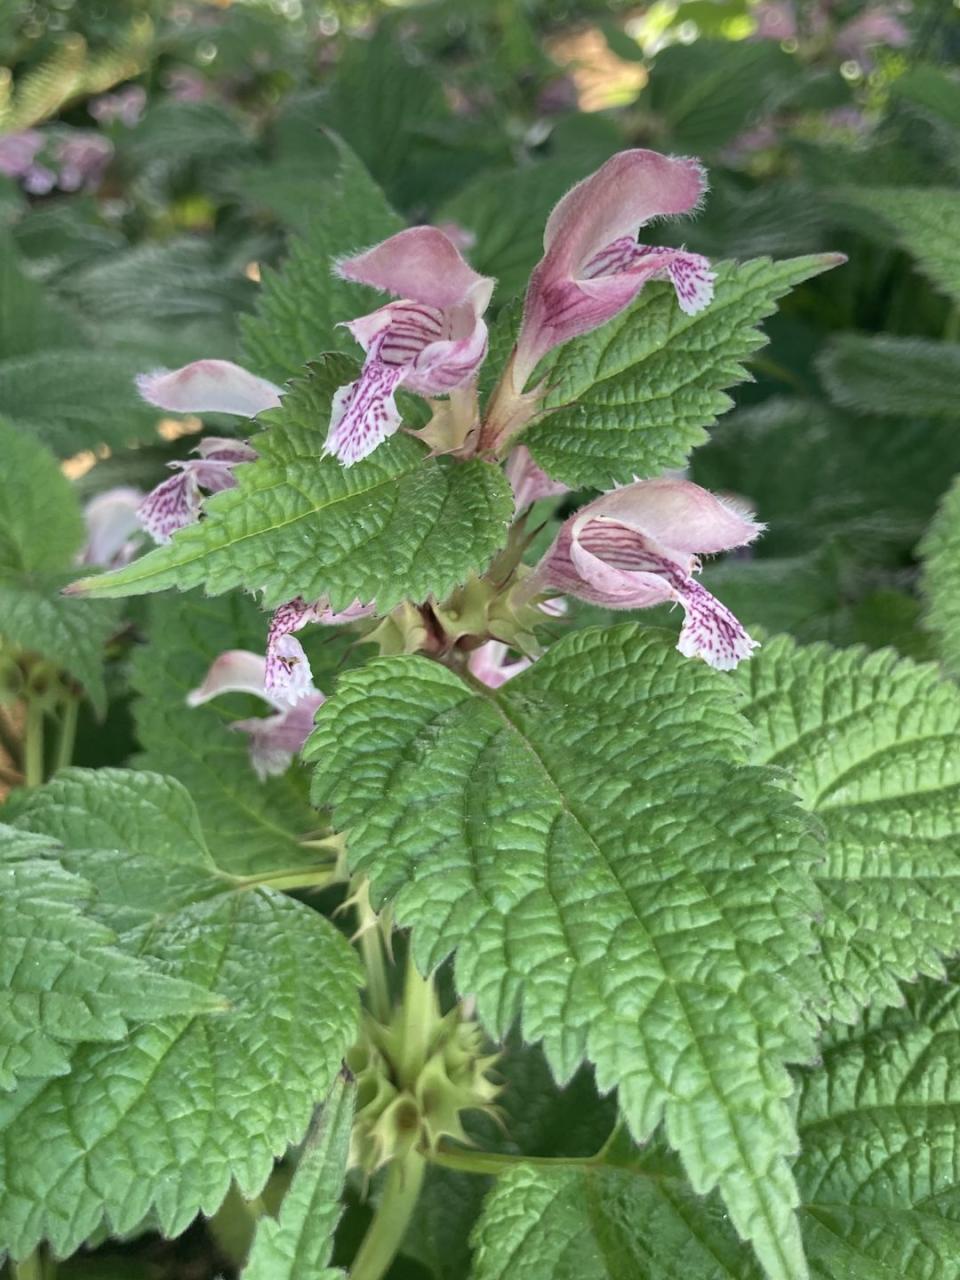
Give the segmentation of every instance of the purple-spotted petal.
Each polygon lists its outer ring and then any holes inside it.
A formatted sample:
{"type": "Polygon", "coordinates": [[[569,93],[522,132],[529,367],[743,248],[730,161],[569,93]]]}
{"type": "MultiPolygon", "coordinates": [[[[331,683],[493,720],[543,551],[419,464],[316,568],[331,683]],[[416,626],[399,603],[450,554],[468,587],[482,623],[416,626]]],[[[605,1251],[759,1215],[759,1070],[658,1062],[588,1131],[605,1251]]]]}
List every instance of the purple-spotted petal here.
{"type": "Polygon", "coordinates": [[[734,614],[699,583],[687,575],[677,575],[674,584],[676,597],[684,609],[685,618],[677,646],[680,653],[688,657],[699,657],[718,670],[732,670],[743,660],[748,658],[759,643],[751,638],[734,614]]]}
{"type": "Polygon", "coordinates": [[[173,534],[196,520],[201,508],[201,492],[193,469],[186,468],[179,471],[152,490],[139,506],[137,514],[141,527],[158,543],[163,544],[169,542],[173,534]]]}
{"type": "Polygon", "coordinates": [[[278,607],[272,616],[268,631],[266,659],[265,687],[269,695],[282,704],[295,704],[304,693],[312,689],[310,664],[302,647],[293,635],[309,623],[318,621],[317,605],[309,604],[299,597],[278,607]]]}
{"type": "Polygon", "coordinates": [[[444,311],[469,299],[479,315],[485,309],[491,296],[494,282],[474,271],[465,261],[449,238],[435,227],[421,226],[401,231],[366,252],[341,261],[336,269],[343,278],[371,286],[400,298],[416,301],[444,311]]]}
{"type": "Polygon", "coordinates": [[[174,371],[160,370],[137,376],[137,387],[142,397],[149,403],[166,411],[186,413],[221,412],[251,418],[265,410],[280,405],[280,388],[228,361],[208,359],[198,361],[174,371]]]}
{"type": "Polygon", "coordinates": [[[463,338],[437,341],[428,346],[417,356],[405,382],[409,390],[425,396],[442,395],[472,382],[487,353],[488,341],[487,328],[483,320],[477,320],[471,332],[463,338]]]}
{"type": "Polygon", "coordinates": [[[611,243],[586,264],[580,282],[585,298],[581,306],[586,311],[588,298],[596,308],[601,304],[616,305],[616,310],[623,309],[619,305],[629,280],[636,294],[649,279],[667,279],[673,284],[681,310],[690,315],[696,314],[712,301],[715,277],[706,258],[686,251],[639,244],[629,236],[611,243]]]}
{"type": "Polygon", "coordinates": [[[366,457],[400,427],[402,418],[394,399],[396,390],[407,376],[408,366],[391,366],[374,357],[367,360],[359,379],[339,389],[333,397],[330,427],[325,445],[326,450],[348,467],[366,457]]]}

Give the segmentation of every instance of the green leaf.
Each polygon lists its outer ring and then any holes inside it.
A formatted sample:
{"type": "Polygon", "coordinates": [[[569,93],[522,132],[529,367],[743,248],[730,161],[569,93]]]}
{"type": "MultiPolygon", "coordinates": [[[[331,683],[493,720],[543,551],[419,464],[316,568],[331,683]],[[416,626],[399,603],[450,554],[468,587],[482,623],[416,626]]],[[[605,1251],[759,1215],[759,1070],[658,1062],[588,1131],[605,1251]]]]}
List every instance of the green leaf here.
{"type": "Polygon", "coordinates": [[[312,601],[326,594],[335,610],[356,600],[376,600],[382,614],[404,599],[442,598],[472,572],[483,569],[503,544],[514,501],[502,469],[483,461],[428,457],[425,445],[399,432],[361,463],[347,469],[324,451],[333,392],[356,376],[356,365],[342,357],[328,356],[290,389],[281,408],[262,415],[268,430],[254,439],[259,461],[237,469],[237,486],[205,503],[205,519],[175,535],[171,543],[113,573],[85,580],[80,589],[98,597],[138,594],[176,586],[183,590],[202,583],[210,595],[240,587],[263,588],[263,604],[273,606],[299,596],[312,601]]]}
{"type": "Polygon", "coordinates": [[[751,662],[743,664],[734,678],[748,698],[743,710],[756,728],[755,762],[785,769],[802,803],[824,824],[825,858],[817,873],[826,911],[820,930],[832,1014],[849,1021],[864,1005],[899,1001],[898,981],[942,972],[942,957],[960,950],[960,857],[957,838],[960,827],[955,798],[960,779],[960,759],[954,749],[960,729],[960,691],[939,679],[935,668],[900,659],[889,650],[868,655],[863,649],[833,650],[824,645],[801,647],[781,636],[763,647],[751,662]]]}
{"type": "Polygon", "coordinates": [[[73,1252],[106,1218],[116,1236],[132,1230],[152,1211],[164,1235],[178,1235],[198,1212],[214,1213],[233,1179],[246,1199],[259,1194],[277,1157],[303,1136],[316,1101],[329,1089],[356,1030],[358,967],[350,947],[329,922],[306,905],[261,887],[243,889],[216,870],[204,846],[190,799],[179,783],[153,775],[113,770],[68,770],[18,804],[14,826],[63,841],[57,860],[71,871],[79,866],[98,892],[99,917],[116,928],[118,944],[163,972],[208,990],[228,1005],[227,1012],[198,1016],[159,1016],[114,1044],[83,1044],[72,1054],[68,1076],[28,1084],[0,1100],[0,1237],[15,1259],[24,1257],[44,1238],[58,1256],[73,1252]]]}
{"type": "Polygon", "coordinates": [[[79,549],[84,539],[84,525],[78,502],[69,482],[62,473],[56,459],[35,441],[5,423],[0,422],[0,448],[5,464],[0,475],[0,574],[32,573],[63,569],[79,549]]]}
{"type": "Polygon", "coordinates": [[[69,1052],[82,1041],[117,1041],[126,1035],[130,1023],[148,1021],[164,1015],[209,1011],[213,1004],[206,992],[156,973],[142,961],[117,949],[114,933],[86,913],[95,890],[87,883],[50,860],[50,840],[0,826],[0,969],[4,976],[4,992],[0,1007],[0,1090],[10,1090],[19,1080],[61,1075],[69,1070],[69,1052]]]}
{"type": "MultiPolygon", "coordinates": [[[[250,765],[247,737],[228,728],[231,722],[264,709],[252,699],[220,698],[195,708],[187,707],[186,694],[200,684],[214,659],[231,648],[264,652],[268,619],[250,599],[236,593],[213,601],[195,594],[162,596],[151,602],[146,629],[149,642],[135,650],[130,680],[138,696],[134,709],[138,739],[144,750],[135,762],[137,766],[174,776],[188,789],[196,805],[208,846],[221,866],[237,874],[252,874],[268,868],[308,866],[315,858],[299,842],[318,827],[319,817],[308,801],[305,771],[295,767],[260,784],[250,765]]],[[[325,680],[321,660],[307,639],[316,684],[330,690],[332,675],[325,680]]],[[[343,657],[342,639],[334,634],[337,657],[343,657]]]]}
{"type": "MultiPolygon", "coordinates": [[[[812,1274],[818,1280],[931,1280],[956,1276],[960,1245],[958,1164],[960,1115],[956,1065],[960,1059],[960,1015],[956,988],[924,981],[909,992],[905,1008],[888,1011],[829,1037],[820,1069],[802,1072],[797,1122],[803,1149],[795,1168],[802,1199],[800,1214],[812,1274]]],[[[620,1280],[759,1280],[759,1272],[735,1238],[716,1198],[697,1199],[674,1164],[654,1145],[641,1152],[609,1154],[602,1163],[568,1161],[568,1167],[521,1165],[498,1179],[474,1233],[474,1280],[620,1280]]]]}
{"type": "Polygon", "coordinates": [[[278,272],[265,268],[255,316],[241,318],[240,325],[247,360],[260,374],[281,382],[302,372],[304,365],[330,350],[356,355],[358,344],[341,324],[384,304],[382,293],[340,279],[332,270],[338,258],[360,251],[402,229],[404,223],[393,211],[357,156],[338,140],[339,168],[317,195],[308,232],[293,240],[290,256],[278,272]]]}
{"type": "Polygon", "coordinates": [[[86,339],[78,319],[71,316],[38,282],[26,275],[21,265],[10,234],[4,231],[0,236],[0,368],[6,360],[47,347],[86,346],[86,339]]]}
{"type": "Polygon", "coordinates": [[[341,1078],[337,1080],[324,1105],[316,1131],[308,1141],[291,1185],[284,1197],[277,1220],[265,1216],[260,1221],[242,1280],[333,1280],[344,1273],[328,1267],[332,1252],[334,1232],[342,1210],[340,1199],[345,1178],[354,1106],[354,1089],[341,1078]]]}
{"type": "Polygon", "coordinates": [[[689,451],[706,439],[706,428],[733,404],[723,389],[748,377],[742,362],[766,341],[755,326],[775,309],[775,301],[799,283],[836,265],[841,260],[829,254],[776,262],[761,258],[744,264],[718,263],[715,299],[708,308],[694,317],[680,312],[669,284],[648,285],[632,307],[600,328],[563,346],[548,376],[549,389],[544,402],[544,417],[524,433],[523,440],[550,475],[574,487],[588,485],[604,488],[685,464],[689,451]]]}
{"type": "Polygon", "coordinates": [[[351,863],[370,877],[376,901],[392,900],[399,924],[411,925],[418,964],[429,970],[455,947],[457,988],[475,993],[480,1015],[493,1034],[502,1034],[521,1010],[524,1038],[542,1041],[551,1069],[563,1082],[584,1059],[594,1062],[601,1093],[615,1087],[632,1132],[641,1141],[663,1120],[698,1192],[719,1185],[736,1227],[753,1241],[773,1277],[804,1275],[788,1158],[795,1148],[785,1062],[811,1055],[809,1000],[814,990],[810,918],[816,907],[808,865],[816,851],[793,803],[764,770],[741,767],[748,740],[731,683],[702,665],[681,660],[667,635],[628,625],[570,636],[494,696],[475,691],[442,666],[422,658],[379,660],[341,678],[336,696],[323,707],[305,754],[318,762],[313,799],[332,806],[337,827],[349,830],[351,863]]]}
{"type": "Polygon", "coordinates": [[[890,87],[892,95],[921,109],[925,113],[944,121],[955,128],[960,128],[960,86],[954,78],[936,66],[919,64],[910,68],[903,74],[892,80],[890,87]]]}
{"type": "Polygon", "coordinates": [[[838,193],[844,201],[879,218],[892,229],[903,249],[917,260],[919,267],[938,291],[945,293],[955,301],[960,301],[960,190],[932,187],[864,187],[843,189],[838,193]]]}
{"type": "Polygon", "coordinates": [[[956,480],[944,499],[940,509],[921,543],[920,551],[924,561],[922,588],[927,604],[926,624],[935,637],[940,657],[949,672],[955,676],[960,675],[960,480],[956,480]]]}
{"type": "Polygon", "coordinates": [[[834,336],[818,360],[818,368],[831,398],[838,404],[861,412],[891,416],[960,418],[956,389],[960,374],[960,344],[911,338],[899,338],[886,335],[873,336],[845,333],[834,336]]]}
{"type": "Polygon", "coordinates": [[[35,440],[0,421],[0,449],[5,461],[0,477],[0,636],[7,646],[18,651],[35,653],[66,671],[86,689],[98,713],[105,709],[105,693],[102,671],[104,644],[117,624],[118,608],[103,602],[68,601],[59,592],[75,574],[68,568],[84,537],[84,525],[76,495],[53,456],[35,440]]]}

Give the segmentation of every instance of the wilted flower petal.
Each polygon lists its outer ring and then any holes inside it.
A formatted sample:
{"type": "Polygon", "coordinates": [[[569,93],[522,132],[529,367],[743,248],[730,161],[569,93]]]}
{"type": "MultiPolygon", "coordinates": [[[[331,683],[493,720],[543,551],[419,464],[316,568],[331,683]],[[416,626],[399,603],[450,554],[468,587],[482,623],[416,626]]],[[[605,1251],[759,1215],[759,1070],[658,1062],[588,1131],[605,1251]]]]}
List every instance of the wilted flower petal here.
{"type": "Polygon", "coordinates": [[[208,493],[216,493],[236,485],[233,469],[240,464],[257,459],[257,452],[245,442],[226,438],[208,437],[198,443],[193,452],[199,454],[199,458],[173,462],[167,465],[178,473],[153,489],[142,502],[138,510],[138,518],[141,525],[157,543],[167,543],[174,532],[194,522],[200,514],[204,490],[208,493]]]}
{"type": "Polygon", "coordinates": [[[160,370],[138,376],[136,380],[139,393],[148,403],[167,411],[185,413],[219,412],[251,418],[267,409],[280,406],[281,389],[274,384],[248,372],[230,361],[204,358],[174,371],[160,370]]]}
{"type": "Polygon", "coordinates": [[[531,585],[555,589],[610,609],[645,608],[672,600],[682,604],[686,616],[677,647],[685,656],[699,656],[717,669],[731,669],[757,646],[731,612],[692,577],[700,569],[696,554],[717,552],[751,542],[763,526],[701,488],[687,481],[665,478],[634,483],[598,498],[566,521],[553,545],[535,571],[531,585]]]}
{"type": "Polygon", "coordinates": [[[539,360],[552,348],[601,325],[628,306],[649,279],[669,279],[674,285],[682,309],[692,314],[708,304],[712,296],[713,275],[705,258],[683,251],[636,244],[637,229],[652,218],[683,213],[697,206],[706,184],[703,168],[694,159],[669,157],[638,148],[618,153],[561,199],[546,224],[543,257],[531,276],[513,370],[514,389],[520,392],[539,360]]]}

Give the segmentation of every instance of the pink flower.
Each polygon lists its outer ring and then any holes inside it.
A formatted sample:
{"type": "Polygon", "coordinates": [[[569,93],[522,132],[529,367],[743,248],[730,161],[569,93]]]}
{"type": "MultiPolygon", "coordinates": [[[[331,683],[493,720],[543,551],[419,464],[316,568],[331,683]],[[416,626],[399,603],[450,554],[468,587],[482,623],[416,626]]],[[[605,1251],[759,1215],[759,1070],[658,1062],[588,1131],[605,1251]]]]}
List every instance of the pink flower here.
{"type": "Polygon", "coordinates": [[[129,129],[137,125],[142,117],[146,104],[146,91],[140,84],[129,84],[111,93],[101,95],[93,99],[88,105],[89,114],[101,124],[110,124],[117,120],[129,129]]]}
{"type": "Polygon", "coordinates": [[[490,640],[472,652],[468,658],[467,667],[473,676],[489,687],[498,688],[531,665],[531,659],[526,657],[508,661],[508,647],[500,641],[490,640]]]}
{"type": "Polygon", "coordinates": [[[514,389],[520,392],[540,359],[556,346],[599,327],[629,305],[648,280],[666,278],[673,284],[681,310],[692,315],[708,305],[712,297],[714,278],[704,257],[678,249],[652,247],[635,242],[638,229],[653,218],[684,213],[696,207],[706,187],[705,173],[694,159],[668,157],[643,149],[620,152],[564,196],[550,215],[544,233],[544,256],[531,275],[513,370],[514,389]]]}
{"type": "Polygon", "coordinates": [[[535,502],[543,498],[561,495],[569,491],[568,486],[551,478],[534,460],[526,446],[520,445],[514,448],[510,455],[505,468],[505,473],[514,492],[516,514],[520,514],[535,502]]]}
{"type": "Polygon", "coordinates": [[[752,15],[757,23],[754,39],[780,41],[796,38],[798,34],[797,16],[793,3],[789,0],[765,0],[753,9],[752,15]]]}
{"type": "Polygon", "coordinates": [[[286,706],[270,696],[265,687],[266,661],[262,656],[241,649],[222,653],[211,666],[202,684],[188,694],[186,700],[189,706],[196,707],[224,693],[237,692],[250,693],[262,699],[274,709],[274,714],[264,717],[254,717],[232,723],[229,728],[248,734],[251,764],[259,779],[283,773],[301,749],[312,729],[316,711],[325,700],[323,694],[307,683],[295,703],[286,706]]]}
{"type": "Polygon", "coordinates": [[[58,166],[57,184],[62,191],[70,192],[92,188],[98,185],[112,157],[114,149],[109,139],[96,132],[75,130],[55,141],[53,148],[54,159],[58,166]]]}
{"type": "MultiPolygon", "coordinates": [[[[160,370],[138,376],[137,385],[141,395],[148,403],[168,411],[187,413],[219,412],[250,418],[280,404],[280,388],[227,361],[210,359],[198,361],[174,371],[160,370]]],[[[239,464],[256,460],[258,454],[248,443],[232,439],[209,437],[200,442],[193,451],[199,458],[169,463],[177,474],[157,486],[141,504],[139,516],[142,525],[157,542],[166,543],[175,531],[195,521],[200,514],[203,492],[216,493],[235,485],[233,470],[239,464]]]]}
{"type": "Polygon", "coordinates": [[[369,616],[375,612],[375,603],[363,604],[357,600],[341,612],[333,612],[326,600],[322,599],[310,604],[299,598],[280,606],[274,613],[268,631],[265,679],[264,686],[268,694],[280,704],[295,703],[313,678],[307,655],[293,634],[309,624],[337,625],[349,623],[369,616]]]}
{"type": "Polygon", "coordinates": [[[473,271],[444,233],[435,227],[421,226],[402,231],[364,253],[341,262],[336,269],[344,279],[366,284],[400,299],[346,324],[367,355],[359,378],[336,392],[326,448],[347,467],[362,459],[398,429],[402,420],[394,398],[398,386],[422,396],[437,396],[470,384],[487,352],[487,328],[482,319],[495,282],[473,271]]]}
{"type": "Polygon", "coordinates": [[[177,473],[153,489],[139,506],[138,513],[140,524],[157,543],[167,543],[176,531],[194,522],[200,514],[204,492],[211,494],[233,487],[236,482],[232,470],[239,464],[257,459],[257,452],[244,442],[226,438],[206,437],[191,451],[200,454],[198,458],[172,462],[167,465],[177,473]]]}
{"type": "Polygon", "coordinates": [[[699,570],[698,553],[711,554],[750,543],[764,527],[693,483],[666,477],[640,481],[603,495],[568,519],[529,582],[534,589],[554,589],[610,609],[646,608],[672,600],[680,602],[686,614],[677,647],[686,657],[699,656],[716,669],[732,669],[757,646],[731,612],[692,577],[699,570]]]}
{"type": "Polygon", "coordinates": [[[114,568],[124,565],[132,559],[138,548],[137,534],[140,528],[138,512],[144,496],[140,490],[125,486],[104,490],[85,505],[83,515],[87,530],[87,542],[79,557],[79,563],[114,568]]]}
{"type": "Polygon", "coordinates": [[[43,134],[39,130],[28,129],[0,137],[0,173],[12,178],[21,178],[29,171],[45,141],[43,134]]]}
{"type": "Polygon", "coordinates": [[[871,63],[869,49],[880,44],[893,48],[904,48],[910,43],[910,32],[888,7],[880,6],[868,7],[846,24],[837,33],[834,43],[835,50],[843,57],[853,59],[867,66],[871,63]]]}

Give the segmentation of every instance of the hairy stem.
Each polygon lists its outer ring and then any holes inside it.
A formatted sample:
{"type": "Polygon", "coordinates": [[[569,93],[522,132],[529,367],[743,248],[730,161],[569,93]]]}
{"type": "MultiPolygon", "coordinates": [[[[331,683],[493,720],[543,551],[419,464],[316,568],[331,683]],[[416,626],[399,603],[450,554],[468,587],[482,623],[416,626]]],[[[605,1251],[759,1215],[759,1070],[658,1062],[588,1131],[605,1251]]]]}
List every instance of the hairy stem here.
{"type": "Polygon", "coordinates": [[[413,959],[412,948],[407,957],[404,985],[403,1006],[403,1033],[397,1070],[401,1081],[408,1083],[415,1081],[423,1069],[429,1055],[429,1044],[438,1022],[438,1007],[432,978],[422,978],[413,959]]]}
{"type": "Polygon", "coordinates": [[[390,1166],[382,1196],[368,1231],[361,1244],[350,1272],[350,1280],[380,1280],[388,1270],[401,1244],[418,1199],[424,1175],[425,1163],[423,1155],[412,1149],[404,1158],[395,1160],[390,1166]]]}
{"type": "Polygon", "coordinates": [[[462,1172],[493,1176],[499,1176],[520,1165],[554,1168],[591,1168],[603,1163],[600,1155],[585,1157],[536,1157],[440,1147],[428,1153],[429,1161],[443,1167],[462,1172]]]}
{"type": "Polygon", "coordinates": [[[44,778],[44,714],[42,706],[36,701],[30,700],[27,704],[24,744],[24,779],[26,788],[42,785],[44,778]]]}
{"type": "Polygon", "coordinates": [[[60,723],[59,736],[54,767],[57,770],[68,767],[72,762],[78,718],[79,706],[79,699],[71,697],[67,699],[63,705],[60,723]]]}

